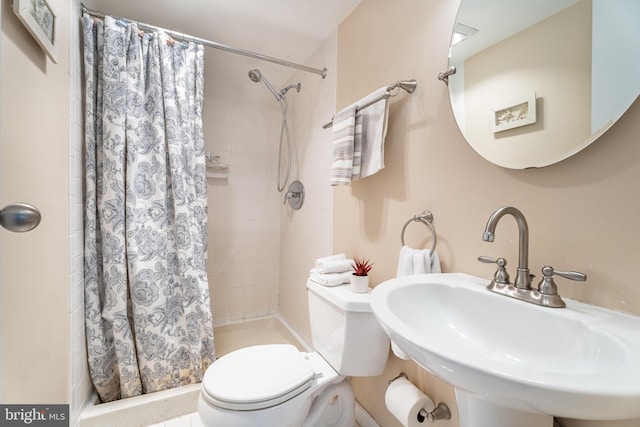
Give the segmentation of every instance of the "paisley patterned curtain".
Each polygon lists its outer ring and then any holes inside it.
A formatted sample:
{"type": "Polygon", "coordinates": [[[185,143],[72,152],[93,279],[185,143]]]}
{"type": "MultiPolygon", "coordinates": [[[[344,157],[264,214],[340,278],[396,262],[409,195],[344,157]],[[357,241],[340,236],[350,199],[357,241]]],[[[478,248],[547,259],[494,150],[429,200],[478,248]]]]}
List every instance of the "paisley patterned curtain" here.
{"type": "Polygon", "coordinates": [[[203,46],[174,42],[162,33],[141,33],[135,24],[126,24],[109,17],[100,22],[85,14],[83,18],[86,104],[85,283],[85,311],[88,358],[92,380],[102,400],[110,401],[198,382],[214,359],[214,346],[206,269],[207,247],[207,202],[202,121],[203,95],[203,46]]]}

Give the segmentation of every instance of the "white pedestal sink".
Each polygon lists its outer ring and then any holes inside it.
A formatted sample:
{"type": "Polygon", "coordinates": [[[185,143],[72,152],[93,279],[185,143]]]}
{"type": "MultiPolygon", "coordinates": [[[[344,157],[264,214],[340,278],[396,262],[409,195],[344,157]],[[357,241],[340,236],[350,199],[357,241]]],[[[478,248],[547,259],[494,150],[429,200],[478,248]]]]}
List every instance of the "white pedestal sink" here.
{"type": "Polygon", "coordinates": [[[489,292],[485,288],[490,281],[465,274],[452,273],[400,277],[379,284],[372,292],[371,303],[373,312],[391,339],[414,361],[456,388],[461,426],[486,427],[551,427],[555,416],[593,420],[620,420],[640,417],[640,318],[569,300],[566,308],[548,308],[538,306],[489,292]]]}

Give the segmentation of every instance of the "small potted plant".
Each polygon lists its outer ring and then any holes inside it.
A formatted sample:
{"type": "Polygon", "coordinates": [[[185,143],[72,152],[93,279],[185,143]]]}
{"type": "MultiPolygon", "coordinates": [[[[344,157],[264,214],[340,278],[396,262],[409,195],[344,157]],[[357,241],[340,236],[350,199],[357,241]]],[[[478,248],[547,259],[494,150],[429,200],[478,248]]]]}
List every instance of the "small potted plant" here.
{"type": "Polygon", "coordinates": [[[363,258],[354,257],[354,262],[352,268],[354,272],[351,277],[350,290],[357,293],[368,293],[369,280],[368,273],[371,269],[373,264],[371,263],[369,259],[366,260],[363,258]]]}

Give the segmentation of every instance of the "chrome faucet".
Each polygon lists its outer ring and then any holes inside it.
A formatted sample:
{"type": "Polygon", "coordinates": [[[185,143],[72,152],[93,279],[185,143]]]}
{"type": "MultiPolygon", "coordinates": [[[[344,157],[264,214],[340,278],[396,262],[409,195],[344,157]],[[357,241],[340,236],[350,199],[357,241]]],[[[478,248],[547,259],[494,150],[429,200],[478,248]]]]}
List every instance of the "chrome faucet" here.
{"type": "Polygon", "coordinates": [[[494,242],[496,225],[503,216],[509,214],[515,218],[519,229],[519,257],[517,274],[513,286],[509,281],[509,277],[505,268],[507,263],[504,258],[493,259],[482,256],[477,260],[487,263],[496,263],[498,267],[493,279],[487,287],[490,291],[527,302],[547,307],[561,308],[565,307],[565,303],[557,292],[557,287],[553,279],[554,274],[571,280],[586,281],[586,275],[582,273],[573,271],[556,271],[550,265],[542,268],[543,278],[536,289],[532,289],[531,284],[532,277],[529,272],[528,263],[528,227],[525,217],[517,208],[505,206],[496,210],[489,218],[483,236],[483,241],[494,242]]]}
{"type": "Polygon", "coordinates": [[[519,289],[527,290],[531,290],[531,278],[528,266],[528,226],[525,218],[521,211],[513,207],[507,206],[503,206],[496,210],[490,217],[487,223],[483,236],[483,240],[487,242],[494,242],[496,225],[503,216],[509,214],[513,216],[517,223],[519,231],[519,254],[518,267],[514,283],[514,286],[519,289]]]}

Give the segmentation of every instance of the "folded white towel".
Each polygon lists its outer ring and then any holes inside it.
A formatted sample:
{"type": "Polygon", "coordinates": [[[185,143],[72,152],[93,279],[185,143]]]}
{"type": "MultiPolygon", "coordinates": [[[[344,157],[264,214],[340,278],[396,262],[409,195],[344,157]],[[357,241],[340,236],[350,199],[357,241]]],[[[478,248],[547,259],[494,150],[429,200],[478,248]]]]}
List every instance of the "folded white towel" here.
{"type": "Polygon", "coordinates": [[[358,104],[363,105],[376,99],[381,98],[381,100],[369,106],[358,111],[356,115],[356,120],[362,117],[362,146],[361,150],[362,154],[359,179],[372,175],[384,168],[384,144],[387,130],[388,116],[388,103],[385,95],[387,91],[387,87],[385,86],[373,92],[358,102],[358,104]]]}
{"type": "Polygon", "coordinates": [[[352,105],[342,110],[335,115],[333,119],[332,132],[332,139],[333,159],[331,167],[330,182],[332,186],[341,185],[348,185],[352,179],[354,154],[354,147],[356,106],[352,105]]]}
{"type": "Polygon", "coordinates": [[[353,272],[331,273],[325,274],[319,273],[313,269],[310,272],[309,279],[318,284],[330,287],[349,283],[353,272]]]}
{"type": "Polygon", "coordinates": [[[349,259],[337,259],[333,260],[328,260],[314,265],[314,269],[319,273],[323,274],[332,273],[336,273],[349,272],[353,273],[352,267],[354,264],[353,260],[349,259]]]}
{"type": "Polygon", "coordinates": [[[439,258],[436,252],[430,253],[431,249],[421,250],[411,248],[405,245],[400,250],[397,273],[397,277],[416,274],[440,273],[441,270],[439,258]]]}
{"type": "Polygon", "coordinates": [[[336,260],[346,259],[346,255],[343,253],[339,253],[341,254],[336,254],[324,257],[318,258],[314,261],[314,268],[318,268],[322,266],[324,262],[336,260]]]}

